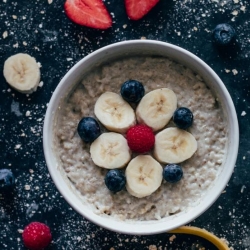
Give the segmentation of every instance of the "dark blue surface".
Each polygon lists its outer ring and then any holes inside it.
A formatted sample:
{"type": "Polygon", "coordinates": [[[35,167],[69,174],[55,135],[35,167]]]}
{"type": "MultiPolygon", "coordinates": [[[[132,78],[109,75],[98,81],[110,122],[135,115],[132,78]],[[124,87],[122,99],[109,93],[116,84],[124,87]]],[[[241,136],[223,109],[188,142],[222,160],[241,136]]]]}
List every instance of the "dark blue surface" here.
{"type": "MultiPolygon", "coordinates": [[[[12,194],[7,196],[0,195],[0,249],[25,249],[22,243],[20,229],[32,221],[44,222],[50,226],[53,236],[53,243],[49,249],[116,249],[149,249],[150,244],[162,249],[192,249],[191,244],[185,245],[188,241],[187,237],[177,237],[171,245],[169,241],[170,234],[162,234],[155,236],[130,236],[118,234],[100,228],[87,221],[74,211],[70,207],[58,192],[49,175],[44,158],[42,144],[42,127],[47,104],[60,80],[75,63],[91,52],[106,45],[119,41],[144,38],[165,41],[183,47],[203,59],[221,78],[231,95],[237,111],[240,129],[240,145],[238,158],[233,175],[227,187],[215,204],[197,219],[189,224],[204,228],[220,237],[225,237],[234,249],[250,249],[250,221],[249,216],[250,204],[250,125],[249,118],[250,112],[250,5],[248,0],[230,1],[195,0],[191,1],[177,0],[163,0],[142,20],[135,22],[128,20],[124,7],[123,0],[111,0],[106,2],[109,11],[113,13],[113,27],[105,32],[78,26],[70,22],[63,13],[63,0],[55,0],[50,4],[45,0],[5,0],[0,1],[0,80],[1,84],[0,99],[0,146],[1,168],[8,168],[12,170],[16,178],[16,187],[12,194]],[[10,56],[19,52],[25,52],[35,57],[42,65],[41,70],[43,85],[34,93],[28,96],[19,93],[11,89],[6,82],[2,73],[4,61],[10,56]],[[229,23],[235,28],[237,36],[237,46],[232,50],[222,50],[213,45],[211,32],[218,23],[229,23]],[[4,31],[8,31],[8,37],[3,37],[4,31]]],[[[205,249],[214,249],[210,247],[205,249]]]]}

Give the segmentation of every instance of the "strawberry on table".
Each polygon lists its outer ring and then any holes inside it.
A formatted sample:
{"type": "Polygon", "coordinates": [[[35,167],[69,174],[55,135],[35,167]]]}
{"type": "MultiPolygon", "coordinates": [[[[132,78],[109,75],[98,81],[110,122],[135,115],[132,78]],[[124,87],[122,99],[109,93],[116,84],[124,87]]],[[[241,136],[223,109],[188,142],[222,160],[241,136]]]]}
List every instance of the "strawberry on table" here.
{"type": "Polygon", "coordinates": [[[77,24],[93,28],[100,29],[107,29],[112,26],[112,21],[111,17],[102,0],[66,0],[65,4],[64,5],[65,12],[69,19],[77,24]]]}
{"type": "Polygon", "coordinates": [[[140,19],[148,13],[160,0],[125,0],[125,6],[128,17],[132,20],[138,20],[140,19]]]}

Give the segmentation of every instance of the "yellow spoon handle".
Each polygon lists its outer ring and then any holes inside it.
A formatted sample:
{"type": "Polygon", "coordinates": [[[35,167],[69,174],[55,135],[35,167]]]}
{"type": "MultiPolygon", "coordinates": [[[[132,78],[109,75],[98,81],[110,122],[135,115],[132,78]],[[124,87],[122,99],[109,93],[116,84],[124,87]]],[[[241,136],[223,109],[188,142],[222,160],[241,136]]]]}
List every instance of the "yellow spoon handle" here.
{"type": "Polygon", "coordinates": [[[228,246],[220,239],[211,233],[210,233],[204,229],[196,228],[198,227],[188,226],[183,226],[168,232],[166,233],[181,234],[189,234],[199,236],[209,241],[213,244],[220,250],[230,250],[228,246]]]}

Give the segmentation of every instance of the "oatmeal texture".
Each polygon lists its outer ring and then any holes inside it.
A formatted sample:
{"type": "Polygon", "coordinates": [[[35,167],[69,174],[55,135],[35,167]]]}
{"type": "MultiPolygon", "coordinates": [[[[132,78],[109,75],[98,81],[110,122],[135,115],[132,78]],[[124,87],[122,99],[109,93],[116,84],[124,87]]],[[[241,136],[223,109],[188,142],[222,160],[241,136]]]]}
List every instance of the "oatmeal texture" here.
{"type": "MultiPolygon", "coordinates": [[[[57,153],[63,168],[71,182],[81,194],[83,201],[91,206],[95,213],[105,216],[109,216],[123,220],[157,220],[184,211],[198,204],[207,190],[213,183],[220,171],[220,167],[224,160],[226,150],[227,136],[226,120],[223,115],[222,110],[216,98],[200,77],[187,68],[166,58],[158,57],[134,57],[118,60],[98,67],[83,79],[63,102],[57,116],[57,126],[55,140],[57,153]],[[77,126],[80,119],[85,116],[94,116],[94,105],[99,96],[106,91],[112,91],[119,94],[121,84],[129,79],[135,79],[143,83],[146,93],[154,89],[166,87],[174,91],[177,96],[178,106],[188,107],[194,113],[194,123],[188,130],[197,140],[198,148],[193,157],[180,164],[184,173],[183,178],[178,183],[172,184],[163,181],[159,189],[151,195],[141,199],[131,196],[126,190],[113,194],[107,189],[104,183],[104,177],[108,170],[100,168],[93,163],[89,152],[90,145],[83,142],[77,132],[77,126]]],[[[166,127],[175,127],[174,123],[170,121],[166,127]]]]}

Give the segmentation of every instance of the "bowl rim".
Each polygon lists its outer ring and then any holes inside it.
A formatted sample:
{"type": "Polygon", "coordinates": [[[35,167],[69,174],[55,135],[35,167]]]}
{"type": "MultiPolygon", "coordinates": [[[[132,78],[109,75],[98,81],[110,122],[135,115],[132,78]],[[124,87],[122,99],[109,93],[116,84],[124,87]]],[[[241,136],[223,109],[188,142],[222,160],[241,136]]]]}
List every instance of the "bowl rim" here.
{"type": "Polygon", "coordinates": [[[165,42],[153,40],[129,40],[115,43],[108,45],[97,50],[84,57],[69,70],[61,80],[53,93],[48,105],[44,121],[43,132],[43,146],[46,163],[52,179],[58,190],[66,201],[82,216],[95,224],[107,229],[120,233],[138,235],[146,235],[160,233],[175,229],[192,221],[206,211],[217,199],[228,183],[232,174],[237,158],[239,143],[239,132],[237,116],[233,102],[227,89],[217,74],[202,60],[192,53],[178,46],[165,42]],[[53,141],[51,137],[52,134],[51,129],[53,123],[55,112],[55,103],[59,100],[60,93],[67,83],[68,80],[77,68],[82,67],[86,61],[100,53],[104,53],[120,46],[141,45],[146,45],[151,46],[157,46],[181,53],[190,58],[190,60],[200,65],[210,76],[216,80],[216,83],[221,91],[222,91],[230,113],[231,129],[234,133],[230,135],[233,142],[229,145],[232,149],[232,153],[230,156],[230,165],[227,172],[224,173],[223,182],[219,187],[219,192],[213,195],[208,204],[199,204],[199,210],[192,213],[188,213],[188,218],[176,222],[172,224],[172,219],[176,218],[176,216],[158,221],[147,221],[141,224],[135,224],[129,221],[117,221],[98,215],[93,212],[82,209],[80,202],[76,200],[76,195],[68,184],[63,183],[63,177],[57,175],[60,171],[57,166],[54,165],[52,158],[54,157],[51,148],[53,141]],[[165,223],[170,220],[171,223],[165,223]],[[75,197],[71,197],[73,193],[75,197]],[[171,225],[166,226],[166,224],[171,224],[171,225]]]}

